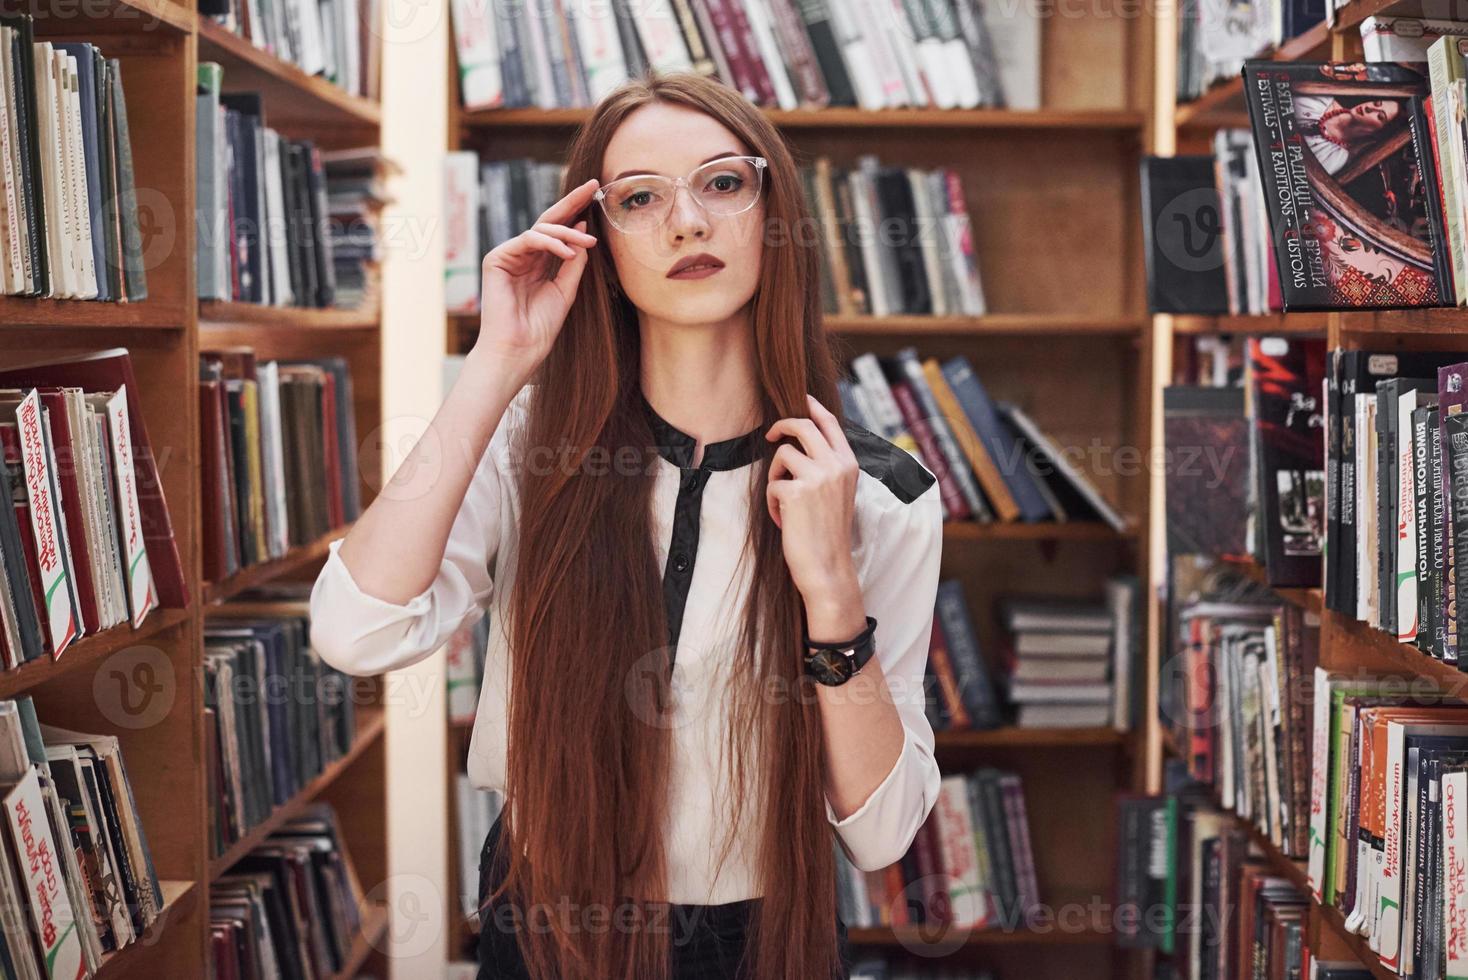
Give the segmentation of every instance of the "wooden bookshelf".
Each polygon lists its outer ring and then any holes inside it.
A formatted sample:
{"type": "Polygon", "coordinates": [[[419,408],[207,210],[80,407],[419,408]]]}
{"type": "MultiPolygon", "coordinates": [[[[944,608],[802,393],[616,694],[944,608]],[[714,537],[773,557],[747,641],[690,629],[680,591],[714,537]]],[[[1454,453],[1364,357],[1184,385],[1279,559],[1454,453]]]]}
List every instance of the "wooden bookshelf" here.
{"type": "MultiPolygon", "coordinates": [[[[205,620],[211,603],[270,580],[312,581],[324,555],[327,538],[269,565],[249,567],[225,584],[203,579],[201,457],[198,364],[199,350],[236,343],[251,344],[261,358],[344,354],[353,373],[357,432],[369,434],[380,426],[380,311],[292,310],[197,302],[195,252],[195,84],[197,63],[214,59],[224,64],[225,91],[263,91],[267,124],[289,138],[312,138],[323,150],[380,144],[379,103],[351,96],[220,30],[188,5],[170,0],[104,0],[79,6],[58,0],[28,0],[17,7],[35,14],[36,39],[87,39],[121,61],[136,180],[160,244],[146,243],[148,298],[120,304],[0,296],[0,363],[28,363],[112,347],[128,348],[190,596],[188,608],[154,610],[136,631],[125,624],[76,642],[56,660],[39,660],[0,674],[0,697],[32,695],[42,722],[118,736],[165,897],[164,914],[145,937],[105,959],[97,976],[106,978],[203,977],[209,973],[209,884],[225,867],[210,857],[202,669],[205,620]],[[144,727],[128,727],[97,693],[120,676],[115,656],[143,649],[173,681],[161,720],[144,727]]],[[[369,703],[359,703],[359,735],[350,752],[248,838],[251,843],[315,799],[331,800],[337,808],[345,841],[365,890],[380,892],[387,875],[385,716],[377,683],[369,703]]],[[[341,978],[387,974],[385,906],[364,909],[364,927],[341,978]]],[[[364,507],[373,498],[375,479],[360,483],[364,507]]]]}
{"type": "MultiPolygon", "coordinates": [[[[1148,451],[1152,408],[1152,322],[1146,311],[1137,173],[1153,95],[1152,23],[1105,0],[1074,16],[1042,18],[1042,107],[1039,111],[906,109],[866,112],[848,108],[767,112],[803,163],[824,155],[843,167],[867,152],[892,165],[955,168],[962,176],[989,313],[979,317],[826,316],[825,323],[849,357],[868,350],[884,355],[914,344],[922,356],[969,355],[996,397],[1018,402],[1060,445],[1148,451]]],[[[949,773],[989,764],[1019,773],[1024,782],[1042,903],[1113,899],[1113,795],[1144,787],[1143,742],[1133,733],[1105,729],[1000,731],[938,733],[939,761],[949,773]]],[[[1096,478],[1102,494],[1133,522],[1121,532],[1099,522],[945,525],[942,577],[962,579],[985,651],[999,650],[993,602],[1003,594],[1099,595],[1105,576],[1127,570],[1148,581],[1146,535],[1150,488],[1143,472],[1120,474],[1116,466],[1096,478]]],[[[1005,976],[1129,977],[1136,956],[1112,948],[1110,936],[1101,928],[1068,932],[1015,929],[978,932],[945,959],[922,959],[929,967],[983,965],[1005,976]]],[[[585,109],[462,111],[449,40],[449,150],[476,150],[482,159],[560,159],[572,131],[590,115],[585,109]]],[[[458,922],[459,868],[452,778],[463,769],[470,727],[448,725],[449,922],[458,922]]],[[[879,929],[850,930],[857,954],[883,952],[916,936],[879,929]]],[[[477,336],[479,315],[448,315],[449,354],[466,352],[477,336]]],[[[450,946],[452,956],[473,958],[474,931],[465,923],[450,946]]]]}
{"type": "MultiPolygon", "coordinates": [[[[1250,317],[1154,317],[1157,386],[1170,384],[1173,338],[1197,333],[1236,332],[1324,336],[1328,349],[1424,349],[1463,350],[1468,357],[1468,314],[1456,308],[1349,313],[1304,312],[1250,317]]],[[[1346,673],[1398,677],[1422,685],[1424,689],[1468,694],[1468,674],[1429,656],[1385,632],[1323,607],[1322,589],[1275,589],[1281,597],[1320,616],[1320,663],[1325,668],[1346,673]]],[[[1272,55],[1277,60],[1362,60],[1359,26],[1364,19],[1380,13],[1423,16],[1422,4],[1413,0],[1354,0],[1336,13],[1334,26],[1320,25],[1272,55]]],[[[1243,109],[1241,81],[1219,86],[1237,93],[1238,116],[1207,112],[1199,105],[1176,105],[1161,97],[1155,105],[1150,152],[1162,155],[1209,152],[1213,130],[1223,125],[1249,125],[1243,109]]],[[[1396,980],[1397,975],[1383,964],[1362,937],[1346,930],[1340,911],[1311,900],[1306,934],[1313,954],[1320,959],[1358,960],[1379,980],[1396,980]]],[[[1159,92],[1168,93],[1176,70],[1175,11],[1158,11],[1156,52],[1159,92]]],[[[1167,757],[1183,758],[1181,749],[1158,723],[1154,711],[1148,713],[1150,790],[1160,790],[1162,761],[1167,757]]],[[[1303,866],[1276,848],[1254,828],[1241,821],[1272,869],[1310,893],[1303,866]]],[[[1160,477],[1153,482],[1154,506],[1149,534],[1155,542],[1165,540],[1160,477]]],[[[1266,582],[1261,568],[1250,562],[1231,561],[1229,566],[1255,581],[1266,582]]],[[[1156,692],[1155,675],[1148,683],[1156,692]]]]}

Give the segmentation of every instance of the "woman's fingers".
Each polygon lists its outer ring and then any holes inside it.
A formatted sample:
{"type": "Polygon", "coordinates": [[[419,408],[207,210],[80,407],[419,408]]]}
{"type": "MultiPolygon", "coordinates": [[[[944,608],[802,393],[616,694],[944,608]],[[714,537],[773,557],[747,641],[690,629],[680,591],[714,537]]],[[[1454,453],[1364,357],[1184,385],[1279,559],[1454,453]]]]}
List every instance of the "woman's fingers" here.
{"type": "Polygon", "coordinates": [[[767,482],[772,483],[785,477],[787,473],[795,479],[812,475],[814,463],[793,444],[784,444],[777,449],[772,458],[768,474],[767,482]]]}
{"type": "Polygon", "coordinates": [[[592,178],[570,191],[544,211],[539,218],[539,222],[549,222],[564,225],[571,221],[573,217],[590,203],[599,183],[596,178],[592,178]]]}
{"type": "MultiPolygon", "coordinates": [[[[578,288],[580,279],[588,261],[589,248],[578,247],[574,249],[575,255],[570,259],[562,263],[553,281],[569,303],[574,297],[578,288]]],[[[584,229],[586,221],[577,222],[576,229],[566,229],[570,231],[584,229]]]]}
{"type": "Polygon", "coordinates": [[[831,446],[824,435],[810,418],[786,418],[778,419],[765,433],[766,439],[772,441],[784,436],[790,436],[798,440],[806,455],[814,459],[819,458],[831,451],[831,446]]]}
{"type": "Polygon", "coordinates": [[[585,232],[586,223],[584,219],[579,221],[572,227],[546,222],[539,222],[533,226],[533,229],[571,244],[589,247],[595,245],[597,241],[596,237],[585,232]]]}

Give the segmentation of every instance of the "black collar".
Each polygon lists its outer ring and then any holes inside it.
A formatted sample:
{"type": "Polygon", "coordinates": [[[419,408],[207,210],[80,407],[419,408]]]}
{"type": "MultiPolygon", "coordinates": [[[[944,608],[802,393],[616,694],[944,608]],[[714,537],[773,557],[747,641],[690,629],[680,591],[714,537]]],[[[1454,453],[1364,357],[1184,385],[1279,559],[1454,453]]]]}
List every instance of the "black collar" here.
{"type": "MultiPolygon", "coordinates": [[[[759,426],[742,435],[717,442],[705,444],[699,469],[714,470],[728,470],[738,468],[753,462],[758,456],[758,445],[765,427],[759,426]]],[[[678,429],[658,414],[643,395],[641,401],[655,439],[659,453],[663,458],[683,469],[690,469],[697,440],[692,436],[678,429]]]]}

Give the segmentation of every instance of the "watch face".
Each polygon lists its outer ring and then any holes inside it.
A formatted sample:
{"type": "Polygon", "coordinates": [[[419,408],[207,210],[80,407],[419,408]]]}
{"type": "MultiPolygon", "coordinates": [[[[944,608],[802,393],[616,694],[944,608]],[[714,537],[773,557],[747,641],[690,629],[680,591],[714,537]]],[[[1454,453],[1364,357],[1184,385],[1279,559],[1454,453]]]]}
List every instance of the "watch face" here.
{"type": "Polygon", "coordinates": [[[833,650],[821,650],[808,657],[806,661],[808,671],[822,684],[832,686],[841,684],[851,677],[852,670],[850,657],[833,650]]]}

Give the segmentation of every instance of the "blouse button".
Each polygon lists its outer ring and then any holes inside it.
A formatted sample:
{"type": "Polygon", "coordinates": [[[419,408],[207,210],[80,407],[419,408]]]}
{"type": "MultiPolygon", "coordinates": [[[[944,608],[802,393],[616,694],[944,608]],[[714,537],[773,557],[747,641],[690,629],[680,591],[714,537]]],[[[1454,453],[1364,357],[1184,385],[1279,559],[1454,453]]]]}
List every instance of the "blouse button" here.
{"type": "Polygon", "coordinates": [[[681,572],[686,571],[689,565],[689,559],[686,553],[679,552],[674,559],[674,567],[676,571],[681,572]]]}

